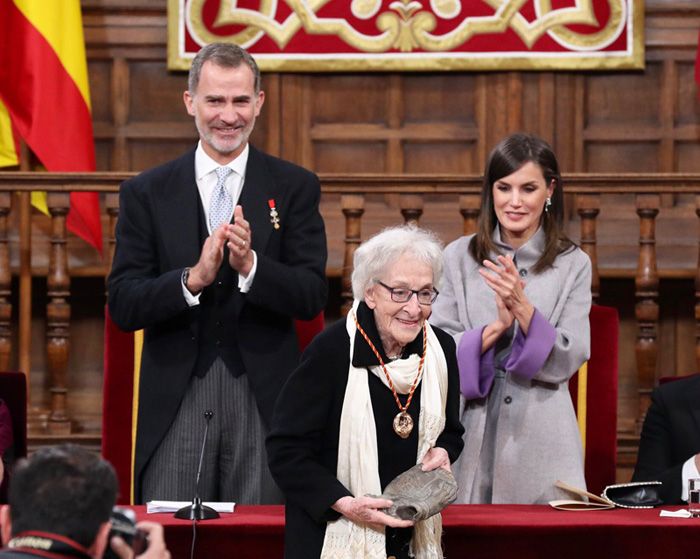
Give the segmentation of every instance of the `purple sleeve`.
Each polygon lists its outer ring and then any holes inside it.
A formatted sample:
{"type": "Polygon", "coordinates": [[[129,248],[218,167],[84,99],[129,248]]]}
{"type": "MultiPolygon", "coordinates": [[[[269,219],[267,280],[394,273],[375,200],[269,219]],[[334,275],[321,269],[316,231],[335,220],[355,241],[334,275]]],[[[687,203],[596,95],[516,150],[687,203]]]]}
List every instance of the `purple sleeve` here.
{"type": "Polygon", "coordinates": [[[505,364],[505,369],[510,373],[526,379],[531,379],[541,370],[553,347],[556,339],[556,330],[536,308],[535,310],[526,336],[518,329],[508,358],[505,364]]]}
{"type": "Polygon", "coordinates": [[[466,399],[482,398],[487,396],[492,386],[495,374],[494,361],[494,347],[481,354],[483,328],[471,330],[465,331],[460,340],[457,350],[457,356],[460,379],[460,391],[466,399]]]}

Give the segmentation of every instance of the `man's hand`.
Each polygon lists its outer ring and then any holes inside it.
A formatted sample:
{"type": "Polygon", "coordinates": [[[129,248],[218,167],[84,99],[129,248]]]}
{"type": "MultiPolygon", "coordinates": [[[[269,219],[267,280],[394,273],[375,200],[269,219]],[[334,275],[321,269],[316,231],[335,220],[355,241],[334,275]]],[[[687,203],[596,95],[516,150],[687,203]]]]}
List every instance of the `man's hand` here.
{"type": "Polygon", "coordinates": [[[378,529],[382,526],[387,526],[399,528],[413,526],[413,522],[409,520],[401,520],[388,515],[380,510],[388,508],[392,505],[392,501],[385,499],[366,496],[357,498],[346,496],[335,502],[332,508],[356,524],[365,525],[378,529]]]}
{"type": "Polygon", "coordinates": [[[250,226],[243,216],[243,211],[241,206],[237,205],[234,210],[234,223],[227,226],[226,234],[227,238],[227,245],[229,249],[229,265],[246,279],[253,266],[254,260],[251,245],[252,240],[250,226]]]}
{"type": "Polygon", "coordinates": [[[195,266],[191,268],[186,287],[191,293],[196,294],[200,292],[214,281],[223,260],[224,248],[227,238],[227,229],[228,225],[221,225],[207,238],[202,248],[199,260],[195,266]]]}
{"type": "Polygon", "coordinates": [[[143,521],[136,525],[137,528],[147,533],[149,542],[148,547],[145,552],[135,557],[131,547],[120,537],[116,536],[111,539],[110,546],[116,555],[121,559],[158,559],[170,559],[171,555],[165,544],[163,528],[161,524],[147,521],[143,521]]]}

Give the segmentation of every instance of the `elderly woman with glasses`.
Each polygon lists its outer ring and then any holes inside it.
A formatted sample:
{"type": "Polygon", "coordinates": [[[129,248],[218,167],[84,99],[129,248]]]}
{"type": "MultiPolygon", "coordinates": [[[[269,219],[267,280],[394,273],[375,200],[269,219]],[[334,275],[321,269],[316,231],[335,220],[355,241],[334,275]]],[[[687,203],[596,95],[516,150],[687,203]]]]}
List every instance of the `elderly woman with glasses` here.
{"type": "Polygon", "coordinates": [[[581,488],[585,487],[581,441],[567,382],[589,356],[589,314],[591,302],[591,264],[588,256],[566,236],[563,225],[564,197],[558,163],[550,146],[538,137],[515,133],[502,141],[492,150],[484,175],[481,210],[476,234],[456,239],[445,250],[444,290],[430,320],[456,337],[461,387],[465,403],[461,418],[465,431],[465,448],[454,470],[459,486],[458,503],[541,503],[569,496],[554,485],[558,479],[581,488]]]}
{"type": "Polygon", "coordinates": [[[386,229],[360,246],[355,252],[352,279],[354,303],[348,315],[315,338],[278,398],[267,445],[271,472],[286,496],[285,558],[424,558],[442,557],[440,538],[441,522],[439,514],[416,524],[395,518],[383,512],[392,502],[378,497],[393,478],[420,462],[423,470],[448,469],[461,452],[463,429],[459,421],[459,385],[454,340],[444,332],[428,324],[442,270],[441,246],[433,234],[411,225],[386,229]]]}

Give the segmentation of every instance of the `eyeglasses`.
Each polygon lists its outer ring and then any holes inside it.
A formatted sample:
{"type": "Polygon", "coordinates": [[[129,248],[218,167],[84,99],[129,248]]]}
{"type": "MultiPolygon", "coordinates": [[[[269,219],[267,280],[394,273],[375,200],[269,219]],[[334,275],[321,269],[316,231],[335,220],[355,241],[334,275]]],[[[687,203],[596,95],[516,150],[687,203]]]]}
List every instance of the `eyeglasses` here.
{"type": "Polygon", "coordinates": [[[406,288],[393,288],[378,280],[377,283],[389,291],[391,296],[392,301],[399,303],[407,303],[415,293],[418,303],[424,305],[431,305],[436,299],[439,293],[435,288],[429,289],[414,290],[406,288]]]}

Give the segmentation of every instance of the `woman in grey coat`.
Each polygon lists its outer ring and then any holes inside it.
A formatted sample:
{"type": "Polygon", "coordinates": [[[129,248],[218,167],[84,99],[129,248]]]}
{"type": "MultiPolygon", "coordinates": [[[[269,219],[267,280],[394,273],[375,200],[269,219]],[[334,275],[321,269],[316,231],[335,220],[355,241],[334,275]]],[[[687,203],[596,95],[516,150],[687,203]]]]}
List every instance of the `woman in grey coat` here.
{"type": "Polygon", "coordinates": [[[462,398],[461,422],[465,428],[463,453],[453,468],[460,486],[458,503],[542,503],[567,496],[553,485],[558,479],[584,489],[582,446],[567,381],[590,356],[589,324],[591,268],[589,258],[563,232],[563,191],[556,157],[547,143],[533,135],[515,134],[500,142],[490,154],[484,179],[478,233],[454,241],[445,248],[445,268],[440,297],[433,306],[431,322],[452,334],[456,340],[462,398]]]}

